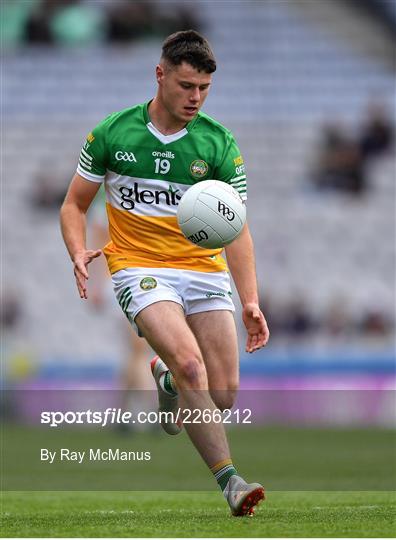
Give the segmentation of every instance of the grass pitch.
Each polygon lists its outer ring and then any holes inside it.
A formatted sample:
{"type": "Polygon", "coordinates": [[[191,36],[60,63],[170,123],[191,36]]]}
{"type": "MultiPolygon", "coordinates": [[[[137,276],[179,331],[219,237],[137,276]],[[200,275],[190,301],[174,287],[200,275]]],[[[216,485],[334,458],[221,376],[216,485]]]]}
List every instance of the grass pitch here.
{"type": "Polygon", "coordinates": [[[267,500],[260,505],[254,517],[231,518],[227,504],[185,434],[173,439],[164,434],[123,436],[102,431],[57,431],[59,439],[52,439],[51,444],[79,448],[86,444],[104,448],[124,446],[149,449],[153,451],[152,469],[146,469],[146,464],[98,462],[87,466],[38,465],[37,448],[44,442],[26,428],[16,426],[8,431],[3,443],[2,480],[3,493],[1,499],[1,537],[394,537],[396,532],[396,493],[395,432],[384,429],[348,429],[265,427],[246,430],[230,430],[229,436],[237,469],[250,481],[261,481],[267,489],[267,500]],[[31,463],[35,455],[37,464],[31,463]],[[164,488],[173,491],[157,491],[164,488]]]}
{"type": "Polygon", "coordinates": [[[254,517],[235,518],[230,516],[227,505],[219,492],[13,492],[2,495],[2,537],[220,537],[393,537],[395,533],[395,518],[396,498],[394,493],[384,492],[273,492],[267,494],[267,501],[260,505],[254,517]]]}

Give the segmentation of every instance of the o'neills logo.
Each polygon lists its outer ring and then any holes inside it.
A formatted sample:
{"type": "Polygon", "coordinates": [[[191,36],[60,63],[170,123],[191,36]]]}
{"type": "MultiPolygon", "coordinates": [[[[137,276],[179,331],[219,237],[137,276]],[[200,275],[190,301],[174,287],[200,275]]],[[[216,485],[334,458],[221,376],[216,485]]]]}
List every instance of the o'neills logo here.
{"type": "Polygon", "coordinates": [[[177,206],[182,196],[179,192],[179,189],[173,189],[170,184],[168,190],[153,190],[145,189],[139,190],[139,185],[135,182],[132,187],[122,186],[119,189],[121,196],[121,206],[126,210],[133,210],[136,204],[164,204],[168,206],[177,206]]]}
{"type": "Polygon", "coordinates": [[[161,152],[159,151],[153,151],[152,154],[153,157],[159,157],[163,158],[174,159],[175,155],[170,151],[161,152]]]}

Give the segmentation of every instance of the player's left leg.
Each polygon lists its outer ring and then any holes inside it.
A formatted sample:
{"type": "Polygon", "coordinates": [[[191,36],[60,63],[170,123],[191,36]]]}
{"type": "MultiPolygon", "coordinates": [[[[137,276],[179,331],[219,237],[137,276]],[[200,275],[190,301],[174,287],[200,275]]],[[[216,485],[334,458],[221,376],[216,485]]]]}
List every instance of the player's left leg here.
{"type": "Polygon", "coordinates": [[[200,312],[187,316],[187,321],[197,341],[202,353],[208,376],[209,389],[212,398],[217,407],[221,410],[227,409],[232,407],[236,398],[239,385],[239,359],[236,327],[232,311],[218,310],[200,312]]]}
{"type": "MultiPolygon", "coordinates": [[[[239,359],[236,327],[232,311],[219,309],[192,314],[187,317],[187,321],[196,338],[202,353],[208,376],[208,381],[211,397],[218,408],[222,410],[231,408],[235,400],[239,384],[239,359]]],[[[238,474],[231,476],[223,492],[234,516],[252,514],[256,505],[264,498],[264,488],[258,483],[249,484],[242,478],[238,474]]]]}
{"type": "Polygon", "coordinates": [[[209,388],[212,398],[218,408],[222,410],[231,408],[235,400],[239,385],[239,360],[237,334],[233,313],[227,310],[213,310],[192,314],[187,317],[187,321],[197,340],[203,356],[208,376],[209,388]]]}

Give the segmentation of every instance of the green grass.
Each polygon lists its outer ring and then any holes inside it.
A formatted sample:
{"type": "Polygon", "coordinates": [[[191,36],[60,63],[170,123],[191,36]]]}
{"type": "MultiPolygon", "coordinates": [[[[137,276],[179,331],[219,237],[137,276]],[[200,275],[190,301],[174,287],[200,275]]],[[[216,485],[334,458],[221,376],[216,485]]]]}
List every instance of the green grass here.
{"type": "Polygon", "coordinates": [[[219,492],[29,492],[10,492],[2,494],[2,537],[207,537],[392,537],[395,533],[395,494],[387,492],[271,492],[252,518],[234,518],[229,515],[227,506],[219,492]]]}
{"type": "Polygon", "coordinates": [[[173,438],[161,433],[146,433],[127,436],[104,430],[59,430],[51,432],[19,426],[8,426],[4,431],[2,469],[2,519],[1,529],[3,537],[312,537],[393,537],[396,533],[395,518],[396,494],[395,432],[387,429],[359,429],[263,427],[229,430],[229,436],[235,464],[242,475],[249,481],[261,481],[267,488],[267,500],[259,507],[254,518],[233,518],[213,479],[185,434],[173,438]],[[39,463],[39,448],[118,448],[151,450],[152,462],[97,462],[80,465],[65,463],[51,465],[39,463]]]}
{"type": "MultiPolygon", "coordinates": [[[[39,490],[44,491],[163,491],[209,491],[215,488],[213,479],[184,431],[179,437],[170,437],[161,431],[157,433],[143,433],[126,436],[110,430],[81,429],[57,429],[52,431],[20,426],[9,426],[3,429],[2,464],[2,485],[4,490],[17,491],[39,490]],[[84,461],[81,465],[74,462],[56,462],[52,465],[40,461],[40,448],[81,450],[91,448],[151,451],[151,461],[84,461]]],[[[395,432],[388,429],[294,428],[276,427],[235,428],[229,430],[229,438],[234,462],[238,470],[249,481],[261,481],[270,491],[393,491],[396,484],[396,441],[395,432]]]]}

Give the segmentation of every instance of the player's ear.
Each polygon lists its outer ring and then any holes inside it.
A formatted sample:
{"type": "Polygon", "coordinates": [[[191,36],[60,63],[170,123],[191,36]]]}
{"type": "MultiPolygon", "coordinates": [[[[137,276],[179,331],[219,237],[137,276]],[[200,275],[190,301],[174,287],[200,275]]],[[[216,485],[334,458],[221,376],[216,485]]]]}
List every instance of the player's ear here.
{"type": "Polygon", "coordinates": [[[164,76],[164,70],[163,66],[160,65],[162,64],[158,64],[156,67],[156,77],[158,84],[161,84],[162,81],[164,76]]]}

